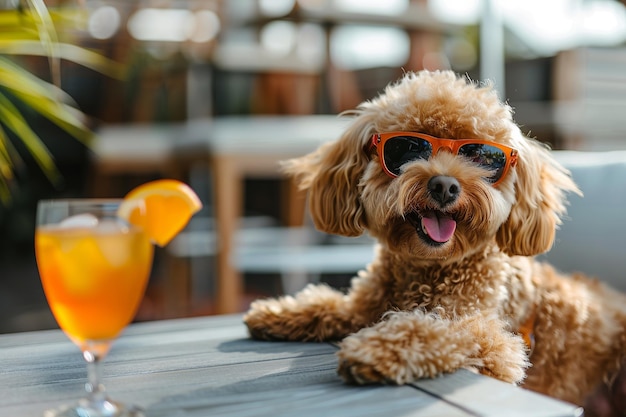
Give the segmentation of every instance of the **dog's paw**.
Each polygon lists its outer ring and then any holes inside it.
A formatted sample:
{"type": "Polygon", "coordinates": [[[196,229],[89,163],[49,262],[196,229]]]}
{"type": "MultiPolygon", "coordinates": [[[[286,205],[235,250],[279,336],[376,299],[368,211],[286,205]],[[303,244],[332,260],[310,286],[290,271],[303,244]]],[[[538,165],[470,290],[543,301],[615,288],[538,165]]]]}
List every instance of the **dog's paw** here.
{"type": "Polygon", "coordinates": [[[395,344],[384,334],[380,334],[372,328],[368,328],[346,338],[340,343],[340,349],[337,353],[338,359],[338,373],[347,383],[362,384],[380,383],[401,385],[414,380],[415,376],[410,372],[411,364],[407,362],[401,347],[395,344]]]}
{"type": "Polygon", "coordinates": [[[252,303],[248,312],[244,317],[244,321],[248,328],[251,336],[255,338],[269,340],[322,341],[339,340],[355,330],[354,317],[343,294],[324,285],[309,285],[294,296],[286,296],[274,299],[259,300],[252,303]]]}
{"type": "Polygon", "coordinates": [[[243,320],[247,327],[250,334],[253,338],[265,340],[284,340],[288,338],[288,323],[285,322],[283,300],[281,299],[265,299],[255,301],[250,305],[250,309],[244,316],[243,320]]]}
{"type": "Polygon", "coordinates": [[[363,385],[376,383],[395,384],[399,383],[377,369],[376,368],[375,364],[364,363],[347,359],[340,359],[338,370],[338,373],[346,383],[363,385]]]}
{"type": "Polygon", "coordinates": [[[346,382],[362,384],[371,383],[383,383],[404,384],[423,378],[431,378],[443,373],[452,372],[460,368],[480,365],[480,361],[474,359],[480,348],[462,329],[455,327],[454,323],[420,312],[404,312],[389,315],[386,320],[347,337],[341,343],[338,353],[339,363],[338,372],[346,382]]]}
{"type": "Polygon", "coordinates": [[[521,337],[510,332],[506,331],[504,322],[495,316],[484,317],[476,316],[467,319],[464,324],[481,347],[476,359],[481,363],[478,367],[480,373],[496,378],[503,381],[518,384],[522,382],[526,375],[526,370],[530,365],[524,342],[521,337]]]}

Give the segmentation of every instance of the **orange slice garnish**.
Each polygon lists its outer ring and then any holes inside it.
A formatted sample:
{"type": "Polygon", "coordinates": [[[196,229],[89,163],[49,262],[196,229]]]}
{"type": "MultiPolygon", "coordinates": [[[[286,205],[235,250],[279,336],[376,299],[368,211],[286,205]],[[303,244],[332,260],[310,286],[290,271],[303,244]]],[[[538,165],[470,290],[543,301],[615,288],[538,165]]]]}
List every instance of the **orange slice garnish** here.
{"type": "Polygon", "coordinates": [[[202,208],[202,204],[196,193],[187,185],[177,180],[164,179],[149,182],[136,187],[126,195],[118,211],[118,216],[132,224],[142,228],[157,245],[164,246],[172,240],[187,224],[192,216],[202,208]]]}

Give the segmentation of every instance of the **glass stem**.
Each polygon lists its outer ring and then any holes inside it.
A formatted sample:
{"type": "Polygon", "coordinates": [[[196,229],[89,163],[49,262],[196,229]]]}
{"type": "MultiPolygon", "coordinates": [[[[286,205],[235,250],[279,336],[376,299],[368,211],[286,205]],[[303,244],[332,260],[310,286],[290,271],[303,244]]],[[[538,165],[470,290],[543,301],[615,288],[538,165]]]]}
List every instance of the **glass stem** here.
{"type": "Polygon", "coordinates": [[[83,356],[87,363],[87,370],[88,382],[84,385],[87,392],[89,402],[94,403],[102,402],[106,398],[105,387],[101,382],[102,368],[100,355],[88,350],[84,350],[83,356]]]}

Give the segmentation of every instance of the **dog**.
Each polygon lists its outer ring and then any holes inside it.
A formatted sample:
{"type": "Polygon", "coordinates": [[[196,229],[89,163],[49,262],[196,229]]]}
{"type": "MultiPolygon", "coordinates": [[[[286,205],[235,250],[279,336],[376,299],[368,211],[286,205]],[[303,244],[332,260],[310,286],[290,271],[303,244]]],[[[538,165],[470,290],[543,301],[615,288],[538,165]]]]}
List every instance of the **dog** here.
{"type": "Polygon", "coordinates": [[[579,192],[568,171],[556,162],[547,146],[524,135],[513,120],[511,107],[501,101],[490,82],[477,83],[448,71],[407,72],[379,96],[346,113],[353,118],[341,137],[305,156],[284,162],[284,167],[308,193],[310,214],[316,227],[324,232],[352,237],[367,233],[377,240],[375,260],[353,279],[347,292],[312,283],[295,295],[254,301],[243,319],[252,337],[266,340],[339,341],[338,372],[346,382],[359,384],[378,383],[402,384],[467,368],[580,406],[597,387],[616,379],[626,356],[626,297],[597,281],[578,274],[567,276],[533,257],[550,249],[566,209],[566,194],[579,192]]]}

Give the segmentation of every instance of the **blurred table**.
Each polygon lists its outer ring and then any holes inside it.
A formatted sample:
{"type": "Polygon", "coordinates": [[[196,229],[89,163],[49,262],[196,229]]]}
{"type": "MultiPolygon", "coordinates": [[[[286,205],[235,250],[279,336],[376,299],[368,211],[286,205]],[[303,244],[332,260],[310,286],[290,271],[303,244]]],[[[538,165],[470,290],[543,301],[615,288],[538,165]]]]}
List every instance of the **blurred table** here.
{"type": "MultiPolygon", "coordinates": [[[[229,315],[132,324],[117,341],[104,363],[103,382],[112,398],[143,407],[146,417],[243,416],[268,417],[297,416],[301,417],[334,416],[520,416],[562,417],[580,415],[580,409],[490,378],[464,371],[404,386],[352,386],[344,384],[336,373],[337,364],[336,347],[326,343],[264,342],[249,339],[240,315],[229,315]]],[[[44,410],[73,402],[82,396],[86,379],[86,366],[79,351],[60,330],[0,335],[0,417],[40,417],[44,410]]]]}
{"type": "MultiPolygon", "coordinates": [[[[244,179],[252,177],[281,177],[279,162],[291,158],[307,154],[323,143],[339,139],[351,119],[330,115],[313,115],[309,116],[263,116],[219,117],[203,120],[189,121],[182,137],[175,141],[175,151],[181,159],[186,155],[207,155],[213,178],[215,213],[217,225],[217,313],[229,313],[241,311],[241,296],[243,292],[242,277],[233,265],[234,242],[238,221],[243,212],[244,179]]],[[[287,198],[285,203],[288,207],[287,224],[292,226],[302,214],[304,205],[295,203],[295,198],[287,198]]],[[[291,187],[291,192],[295,193],[295,187],[291,187]]]]}
{"type": "Polygon", "coordinates": [[[173,144],[175,139],[179,137],[184,128],[180,123],[176,124],[144,123],[140,124],[123,124],[103,125],[97,129],[97,139],[91,149],[92,155],[92,169],[89,195],[93,197],[121,197],[113,185],[113,178],[128,175],[135,175],[158,174],[164,177],[168,177],[178,174],[173,152],[173,144]]]}

